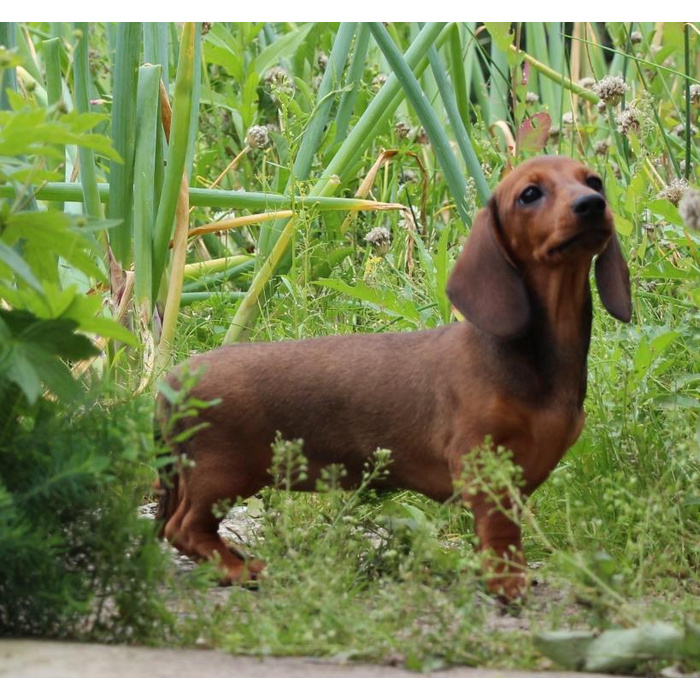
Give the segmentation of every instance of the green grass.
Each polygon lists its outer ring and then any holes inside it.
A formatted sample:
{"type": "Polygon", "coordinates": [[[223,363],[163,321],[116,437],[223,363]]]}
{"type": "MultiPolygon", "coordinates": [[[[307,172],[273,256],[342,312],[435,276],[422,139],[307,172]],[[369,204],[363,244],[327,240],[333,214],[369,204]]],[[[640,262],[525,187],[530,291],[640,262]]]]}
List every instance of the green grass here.
{"type": "MultiPolygon", "coordinates": [[[[343,520],[336,517],[351,496],[342,494],[308,495],[268,492],[252,505],[261,526],[250,550],[269,562],[269,575],[256,593],[234,590],[205,637],[210,644],[238,653],[319,655],[397,663],[425,670],[453,663],[520,668],[551,668],[553,664],[535,649],[532,633],[560,628],[606,629],[635,626],[647,621],[697,622],[700,585],[700,484],[697,388],[699,381],[698,337],[696,235],[683,229],[675,209],[658,194],[675,175],[672,158],[681,158],[684,144],[673,141],[671,155],[656,118],[668,129],[682,111],[682,83],[676,81],[673,103],[664,91],[668,77],[657,71],[658,98],[647,97],[630,69],[631,96],[643,112],[641,131],[622,137],[585,102],[579,101],[577,129],[564,125],[558,142],[545,151],[575,156],[600,168],[631,269],[635,302],[634,323],[624,328],[605,315],[597,300],[590,356],[586,427],[581,438],[531,500],[524,526],[525,552],[538,582],[517,620],[505,621],[482,591],[470,513],[437,505],[408,492],[360,499],[343,520]],[[594,143],[609,137],[612,143],[605,158],[594,153],[594,143]],[[386,522],[400,523],[387,537],[386,522]],[[660,181],[651,176],[649,163],[659,172],[660,181]]],[[[465,230],[452,211],[448,220],[438,213],[449,196],[443,178],[432,174],[427,211],[428,235],[415,237],[412,272],[407,265],[409,237],[398,214],[363,214],[350,230],[355,249],[330,275],[353,288],[364,282],[375,294],[345,293],[314,283],[312,260],[325,252],[323,224],[307,219],[296,230],[291,268],[263,308],[251,339],[268,341],[340,333],[410,330],[441,324],[437,266],[439,237],[449,240],[448,260],[453,262],[465,230]],[[362,239],[371,228],[382,225],[393,231],[392,243],[385,257],[375,256],[362,239]],[[408,305],[413,313],[400,313],[397,299],[408,305]]],[[[187,307],[182,324],[180,357],[219,345],[232,314],[228,306],[187,307]]],[[[492,188],[497,183],[505,158],[478,120],[472,126],[472,138],[492,188]]],[[[374,187],[379,199],[419,202],[418,185],[399,183],[403,163],[384,171],[374,187]]],[[[379,138],[384,147],[412,148],[388,129],[379,138]]],[[[668,662],[638,662],[635,673],[656,674],[668,662]]],[[[470,207],[474,212],[476,197],[472,188],[470,207]]]]}

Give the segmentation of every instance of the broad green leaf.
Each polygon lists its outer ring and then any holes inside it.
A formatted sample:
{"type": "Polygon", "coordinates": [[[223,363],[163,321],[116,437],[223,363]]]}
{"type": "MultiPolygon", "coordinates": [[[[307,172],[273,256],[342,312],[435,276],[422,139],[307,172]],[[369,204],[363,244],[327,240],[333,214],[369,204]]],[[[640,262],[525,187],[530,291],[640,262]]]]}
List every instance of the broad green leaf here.
{"type": "Polygon", "coordinates": [[[12,244],[21,239],[32,249],[36,259],[53,255],[60,256],[90,277],[102,280],[104,276],[94,259],[95,243],[82,234],[75,231],[75,222],[70,216],[57,210],[23,211],[11,214],[6,221],[3,238],[7,243],[12,244]]]}
{"type": "Polygon", "coordinates": [[[75,332],[78,323],[69,319],[40,319],[30,312],[18,310],[0,310],[0,336],[3,341],[4,352],[0,358],[0,372],[9,381],[19,386],[29,402],[34,404],[44,389],[54,393],[59,399],[70,400],[78,396],[80,385],[71,375],[63,360],[75,361],[91,357],[98,352],[87,337],[75,332]]]}
{"type": "Polygon", "coordinates": [[[580,670],[585,664],[587,651],[595,638],[595,633],[591,631],[555,631],[534,635],[533,640],[537,649],[546,656],[567,669],[580,670]]]}
{"type": "Polygon", "coordinates": [[[41,393],[41,381],[37,372],[34,364],[26,357],[21,348],[14,347],[11,352],[8,365],[5,370],[8,380],[13,383],[18,385],[24,394],[30,404],[34,404],[41,393]]]}
{"type": "Polygon", "coordinates": [[[628,237],[632,234],[634,230],[634,226],[632,222],[627,219],[623,217],[618,215],[614,215],[615,226],[617,233],[624,237],[628,237]]]}
{"type": "Polygon", "coordinates": [[[279,37],[269,46],[260,53],[250,64],[250,69],[261,76],[270,68],[278,63],[282,58],[290,58],[296,51],[306,38],[309,32],[313,27],[314,23],[307,23],[292,31],[279,37]]]}
{"type": "Polygon", "coordinates": [[[683,636],[680,631],[673,626],[665,623],[652,623],[635,628],[603,631],[587,648],[584,670],[591,672],[609,672],[633,667],[639,663],[651,659],[676,659],[681,653],[683,636]]]}
{"type": "Polygon", "coordinates": [[[700,659],[700,623],[698,624],[686,620],[683,641],[683,652],[684,656],[697,660],[700,659]]]}
{"type": "Polygon", "coordinates": [[[339,291],[350,296],[381,308],[390,313],[420,323],[420,314],[410,301],[387,289],[379,289],[371,287],[362,282],[357,282],[354,287],[341,280],[333,279],[316,280],[315,284],[339,291]]]}
{"type": "Polygon", "coordinates": [[[516,148],[518,153],[524,152],[531,153],[541,151],[546,145],[551,124],[551,116],[545,112],[540,112],[523,121],[518,129],[516,139],[516,148]]]}
{"type": "Polygon", "coordinates": [[[14,250],[0,241],[0,261],[8,267],[21,279],[36,291],[41,292],[43,291],[40,284],[23,258],[14,250]]]}
{"type": "Polygon", "coordinates": [[[500,51],[507,52],[510,46],[513,42],[513,36],[510,22],[484,22],[485,25],[492,39],[500,51]]]}
{"type": "Polygon", "coordinates": [[[670,223],[681,227],[684,225],[682,219],[676,207],[667,199],[656,199],[649,203],[649,210],[661,216],[670,223]]]}

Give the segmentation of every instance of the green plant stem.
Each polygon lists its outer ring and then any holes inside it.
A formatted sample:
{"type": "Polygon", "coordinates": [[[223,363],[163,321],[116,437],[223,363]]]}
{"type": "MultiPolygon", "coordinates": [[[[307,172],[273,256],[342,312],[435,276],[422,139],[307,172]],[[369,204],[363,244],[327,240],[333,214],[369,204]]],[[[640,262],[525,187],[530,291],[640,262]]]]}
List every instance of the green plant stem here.
{"type": "Polygon", "coordinates": [[[161,65],[146,65],[139,69],[137,100],[137,112],[134,163],[133,228],[134,264],[134,292],[136,304],[143,309],[144,319],[148,321],[153,304],[152,293],[153,288],[152,279],[153,245],[152,236],[155,213],[154,190],[153,185],[156,167],[156,141],[159,130],[159,106],[161,71],[161,65]]]}
{"type": "Polygon", "coordinates": [[[414,75],[394,44],[384,26],[378,22],[372,22],[369,27],[376,41],[401,83],[407,97],[416,111],[434,148],[459,214],[465,224],[471,223],[466,199],[467,183],[454,155],[446,134],[414,75]]]}
{"type": "Polygon", "coordinates": [[[428,53],[429,61],[451,125],[469,174],[475,180],[478,201],[483,207],[491,196],[490,189],[483,173],[480,163],[472,145],[471,140],[464,126],[452,88],[441,60],[435,48],[431,47],[428,53]]]}
{"type": "Polygon", "coordinates": [[[60,53],[61,43],[57,37],[44,41],[42,46],[45,58],[46,81],[47,87],[47,99],[48,105],[53,106],[59,103],[62,98],[62,83],[60,53]]]}
{"type": "Polygon", "coordinates": [[[200,301],[207,301],[211,299],[229,300],[229,301],[241,299],[245,294],[245,292],[234,291],[214,292],[194,292],[183,291],[181,295],[181,304],[184,306],[200,301]]]}
{"type": "MultiPolygon", "coordinates": [[[[10,110],[10,104],[6,92],[9,90],[15,92],[17,91],[17,85],[16,68],[11,68],[0,71],[0,110],[10,110]]],[[[16,48],[16,23],[12,22],[0,22],[0,45],[4,46],[9,49],[16,48]]]]}
{"type": "Polygon", "coordinates": [[[345,138],[354,109],[358,90],[364,69],[370,37],[369,29],[365,23],[358,23],[356,34],[354,51],[348,72],[347,87],[341,98],[335,119],[336,129],[335,142],[340,143],[345,138]]]}
{"type": "Polygon", "coordinates": [[[684,23],[684,40],[685,78],[685,173],[684,173],[686,181],[690,180],[691,166],[691,112],[690,89],[690,57],[689,28],[688,23],[684,23]]]}
{"type": "MultiPolygon", "coordinates": [[[[400,91],[400,82],[395,74],[391,74],[365,110],[321,176],[311,194],[326,196],[332,194],[349,175],[373,138],[384,125],[387,118],[394,113],[398,105],[404,98],[400,91]]],[[[408,65],[418,77],[428,65],[426,54],[431,45],[441,43],[439,38],[446,23],[426,23],[403,57],[408,65]]]]}
{"type": "MultiPolygon", "coordinates": [[[[85,113],[89,112],[89,80],[88,43],[89,29],[87,23],[76,23],[75,27],[81,33],[75,46],[74,61],[74,81],[75,105],[78,112],[85,113]]],[[[97,173],[92,149],[80,145],[78,149],[80,166],[80,180],[83,193],[83,201],[86,212],[90,217],[102,218],[102,212],[97,181],[97,173]]]]}
{"type": "MultiPolygon", "coordinates": [[[[356,124],[311,191],[312,196],[328,196],[341,184],[343,175],[360,156],[383,123],[382,119],[394,103],[398,93],[400,84],[396,75],[391,75],[356,124]]],[[[267,283],[276,269],[292,239],[293,233],[293,218],[287,225],[277,240],[270,254],[259,269],[251,283],[248,293],[239,306],[224,339],[224,344],[236,342],[250,330],[251,321],[257,312],[259,300],[267,283]]],[[[444,24],[436,23],[427,23],[412,43],[404,58],[409,67],[418,64],[444,28],[444,24]]]]}
{"type": "MultiPolygon", "coordinates": [[[[332,105],[332,91],[340,85],[340,80],[349,52],[355,29],[355,23],[341,23],[319,88],[315,110],[306,128],[293,166],[292,177],[288,180],[285,190],[285,194],[291,194],[296,182],[307,180],[310,174],[313,158],[317,152],[327,125],[332,105]]],[[[278,220],[268,226],[264,226],[261,232],[259,246],[262,255],[268,255],[285,225],[286,220],[278,220]]]]}
{"type": "Polygon", "coordinates": [[[599,100],[598,96],[592,91],[582,87],[535,58],[530,54],[512,45],[509,49],[511,53],[528,62],[532,68],[536,70],[542,75],[548,78],[557,84],[569,90],[583,99],[584,99],[596,105],[599,100]]]}
{"type": "Polygon", "coordinates": [[[154,246],[153,251],[153,295],[155,299],[163,274],[183,175],[188,151],[188,138],[190,130],[190,121],[193,117],[192,106],[192,94],[194,70],[195,28],[194,23],[185,23],[183,27],[180,47],[173,105],[173,111],[167,162],[161,196],[156,217],[153,235],[154,246]]]}
{"type": "Polygon", "coordinates": [[[450,49],[450,58],[452,70],[452,80],[460,119],[467,131],[469,130],[470,119],[469,108],[469,101],[467,91],[467,85],[461,40],[460,35],[459,26],[456,22],[450,29],[449,35],[450,49]]]}
{"type": "MultiPolygon", "coordinates": [[[[256,212],[290,208],[294,206],[314,207],[321,211],[369,210],[377,206],[377,202],[370,200],[310,195],[306,196],[287,196],[282,194],[249,192],[234,190],[212,190],[204,188],[189,188],[191,206],[229,208],[238,210],[247,209],[256,212]]],[[[38,192],[40,201],[84,202],[83,191],[78,183],[45,183],[38,192]]],[[[104,183],[98,183],[98,194],[102,202],[108,202],[110,197],[109,186],[104,183]]],[[[10,197],[14,192],[12,185],[0,185],[0,197],[10,197]]]]}
{"type": "Polygon", "coordinates": [[[134,184],[134,156],[136,136],[135,125],[137,121],[137,93],[138,71],[141,43],[142,25],[138,22],[119,22],[117,30],[117,42],[115,55],[112,112],[112,137],[114,146],[122,159],[122,164],[113,160],[110,164],[109,182],[111,195],[107,210],[109,219],[120,221],[109,232],[110,245],[117,260],[125,267],[129,267],[132,261],[133,194],[134,184]]]}

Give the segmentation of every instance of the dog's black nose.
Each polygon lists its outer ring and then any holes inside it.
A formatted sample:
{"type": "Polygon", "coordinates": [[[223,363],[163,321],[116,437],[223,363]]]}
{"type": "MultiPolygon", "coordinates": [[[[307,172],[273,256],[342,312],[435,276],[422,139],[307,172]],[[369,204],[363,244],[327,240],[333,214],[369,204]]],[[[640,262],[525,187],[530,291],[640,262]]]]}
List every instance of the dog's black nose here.
{"type": "Polygon", "coordinates": [[[582,218],[591,218],[602,215],[606,208],[606,202],[602,195],[596,193],[582,196],[576,199],[572,204],[572,209],[575,214],[582,218]]]}

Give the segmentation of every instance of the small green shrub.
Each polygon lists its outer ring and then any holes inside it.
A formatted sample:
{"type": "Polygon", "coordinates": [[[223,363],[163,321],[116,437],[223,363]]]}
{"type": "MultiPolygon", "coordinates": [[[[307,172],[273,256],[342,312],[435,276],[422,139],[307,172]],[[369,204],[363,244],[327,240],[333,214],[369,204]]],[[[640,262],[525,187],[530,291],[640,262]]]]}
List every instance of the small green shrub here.
{"type": "Polygon", "coordinates": [[[104,399],[86,401],[78,411],[41,399],[32,410],[15,415],[12,430],[7,430],[0,452],[0,635],[47,636],[90,638],[108,641],[164,639],[169,619],[157,588],[165,573],[165,558],[153,534],[153,522],[139,517],[137,507],[152,475],[143,459],[148,453],[144,425],[151,409],[144,400],[129,404],[114,402],[107,408],[104,399]]]}

